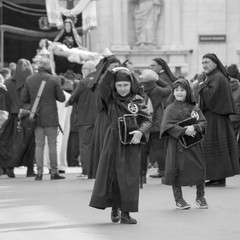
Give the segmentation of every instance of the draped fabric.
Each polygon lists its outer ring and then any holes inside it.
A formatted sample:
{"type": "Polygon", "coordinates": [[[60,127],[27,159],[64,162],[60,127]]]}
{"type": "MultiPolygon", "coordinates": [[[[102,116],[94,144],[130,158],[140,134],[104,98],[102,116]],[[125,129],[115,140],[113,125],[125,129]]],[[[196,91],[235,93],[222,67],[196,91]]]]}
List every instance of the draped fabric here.
{"type": "Polygon", "coordinates": [[[84,29],[88,29],[89,25],[94,26],[96,26],[96,3],[90,0],[82,0],[78,2],[75,7],[71,9],[67,9],[59,5],[59,1],[57,0],[44,0],[46,1],[46,5],[48,18],[49,23],[58,26],[56,27],[61,27],[63,24],[62,16],[60,15],[64,15],[65,17],[69,17],[76,16],[82,13],[83,13],[84,25],[84,29]]]}
{"type": "Polygon", "coordinates": [[[59,3],[59,1],[57,0],[46,0],[46,5],[48,20],[51,25],[56,25],[57,27],[61,27],[63,24],[63,20],[61,14],[59,3]]]}
{"type": "MultiPolygon", "coordinates": [[[[67,9],[63,7],[60,7],[60,10],[63,15],[67,17],[69,17],[73,15],[77,15],[83,12],[87,6],[88,6],[91,1],[92,0],[80,0],[77,5],[73,8],[71,9],[67,9]]],[[[51,0],[45,0],[48,1],[53,1],[51,0]]]]}
{"type": "MultiPolygon", "coordinates": [[[[57,153],[58,169],[61,170],[65,170],[67,167],[67,144],[69,136],[70,130],[70,119],[72,110],[72,106],[68,106],[66,109],[65,104],[69,99],[71,95],[68,93],[64,91],[65,98],[66,98],[65,102],[61,102],[57,101],[57,106],[59,118],[59,123],[63,132],[59,130],[57,138],[57,153]]],[[[49,152],[49,148],[47,144],[45,145],[44,154],[44,164],[48,169],[52,168],[50,167],[49,152]]]]}

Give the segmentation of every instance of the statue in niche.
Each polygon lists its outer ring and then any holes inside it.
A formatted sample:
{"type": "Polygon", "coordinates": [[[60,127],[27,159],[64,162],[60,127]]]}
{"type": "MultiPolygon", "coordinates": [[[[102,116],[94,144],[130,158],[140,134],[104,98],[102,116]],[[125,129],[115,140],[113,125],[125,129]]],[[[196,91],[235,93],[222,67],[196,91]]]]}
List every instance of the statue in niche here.
{"type": "Polygon", "coordinates": [[[135,22],[135,28],[137,41],[135,45],[139,46],[140,47],[155,47],[156,45],[156,36],[158,20],[161,12],[162,4],[162,0],[136,0],[135,8],[134,12],[135,22]]]}

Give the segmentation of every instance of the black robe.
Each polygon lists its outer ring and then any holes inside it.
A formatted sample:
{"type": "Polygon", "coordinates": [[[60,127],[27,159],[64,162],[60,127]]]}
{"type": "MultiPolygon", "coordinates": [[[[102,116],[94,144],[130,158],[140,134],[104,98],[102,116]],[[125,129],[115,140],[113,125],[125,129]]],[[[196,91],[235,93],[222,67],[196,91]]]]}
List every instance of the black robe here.
{"type": "Polygon", "coordinates": [[[9,117],[4,126],[1,130],[0,135],[0,166],[5,168],[8,167],[13,167],[26,166],[33,169],[34,160],[35,154],[35,136],[34,131],[23,128],[19,132],[17,128],[18,114],[19,109],[23,107],[23,103],[22,103],[20,98],[23,87],[27,77],[33,74],[31,64],[28,60],[24,59],[20,59],[17,64],[17,67],[13,76],[5,81],[5,84],[7,88],[7,91],[4,96],[4,101],[5,105],[2,109],[9,112],[9,117]]]}
{"type": "Polygon", "coordinates": [[[124,116],[122,115],[131,113],[127,107],[129,103],[133,103],[138,106],[137,119],[141,124],[139,129],[143,134],[143,136],[147,138],[148,132],[151,125],[151,116],[143,102],[143,98],[136,94],[132,94],[127,97],[121,97],[115,92],[114,92],[110,86],[112,80],[108,78],[104,78],[103,82],[100,85],[99,89],[103,106],[109,122],[104,138],[103,147],[101,154],[97,173],[93,191],[90,203],[91,207],[102,209],[113,206],[117,198],[120,199],[118,207],[125,212],[138,212],[139,188],[139,182],[141,154],[140,144],[132,144],[124,145],[120,142],[118,128],[118,118],[124,116]]]}
{"type": "Polygon", "coordinates": [[[169,135],[167,149],[166,163],[165,170],[165,185],[184,186],[188,186],[195,185],[204,184],[205,180],[205,176],[206,170],[204,157],[201,145],[201,143],[197,143],[189,148],[185,148],[181,145],[179,141],[179,137],[183,135],[185,131],[183,127],[180,127],[177,123],[190,117],[193,111],[198,113],[199,117],[198,121],[194,126],[196,131],[202,132],[204,134],[207,122],[200,109],[192,104],[179,101],[173,101],[165,110],[163,116],[161,127],[161,135],[169,135]]]}
{"type": "Polygon", "coordinates": [[[216,180],[232,176],[239,173],[239,165],[237,145],[233,129],[230,120],[229,115],[237,112],[236,104],[232,95],[230,85],[228,80],[218,68],[209,73],[205,82],[201,84],[198,90],[200,97],[200,107],[208,122],[206,134],[202,145],[206,161],[206,179],[211,180],[216,180]]]}

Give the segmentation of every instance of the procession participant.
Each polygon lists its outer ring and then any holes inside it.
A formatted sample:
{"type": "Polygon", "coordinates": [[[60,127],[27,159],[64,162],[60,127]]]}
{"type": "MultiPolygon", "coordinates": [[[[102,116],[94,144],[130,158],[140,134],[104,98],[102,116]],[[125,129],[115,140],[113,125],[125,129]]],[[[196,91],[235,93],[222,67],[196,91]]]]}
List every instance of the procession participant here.
{"type": "Polygon", "coordinates": [[[109,123],[104,137],[104,141],[93,191],[90,203],[90,206],[95,208],[104,209],[108,207],[112,207],[111,218],[112,222],[119,222],[127,224],[137,224],[136,220],[129,216],[129,212],[138,212],[139,190],[139,179],[141,155],[140,141],[147,141],[148,136],[148,132],[151,125],[151,114],[148,112],[143,99],[138,93],[142,91],[139,86],[139,82],[128,69],[121,67],[117,67],[112,70],[107,72],[99,86],[99,93],[101,97],[102,104],[109,123]],[[120,119],[130,117],[136,125],[129,133],[129,141],[124,141],[120,136],[122,134],[120,119]]]}

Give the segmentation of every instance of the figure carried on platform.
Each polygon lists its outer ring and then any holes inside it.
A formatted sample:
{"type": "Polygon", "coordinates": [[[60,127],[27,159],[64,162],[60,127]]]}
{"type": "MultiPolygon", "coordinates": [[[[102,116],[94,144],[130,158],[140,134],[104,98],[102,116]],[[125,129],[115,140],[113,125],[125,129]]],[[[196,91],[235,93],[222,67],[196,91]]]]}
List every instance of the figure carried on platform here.
{"type": "Polygon", "coordinates": [[[77,32],[76,28],[75,28],[73,23],[70,19],[66,19],[64,23],[64,27],[59,33],[53,41],[46,39],[42,39],[39,43],[39,48],[36,55],[33,60],[35,62],[41,57],[48,57],[51,59],[51,63],[52,73],[57,75],[58,71],[56,69],[58,60],[62,57],[70,63],[68,67],[72,68],[71,63],[83,64],[86,60],[92,60],[97,62],[100,57],[99,53],[89,51],[83,47],[82,47],[81,43],[81,39],[77,32]]]}

